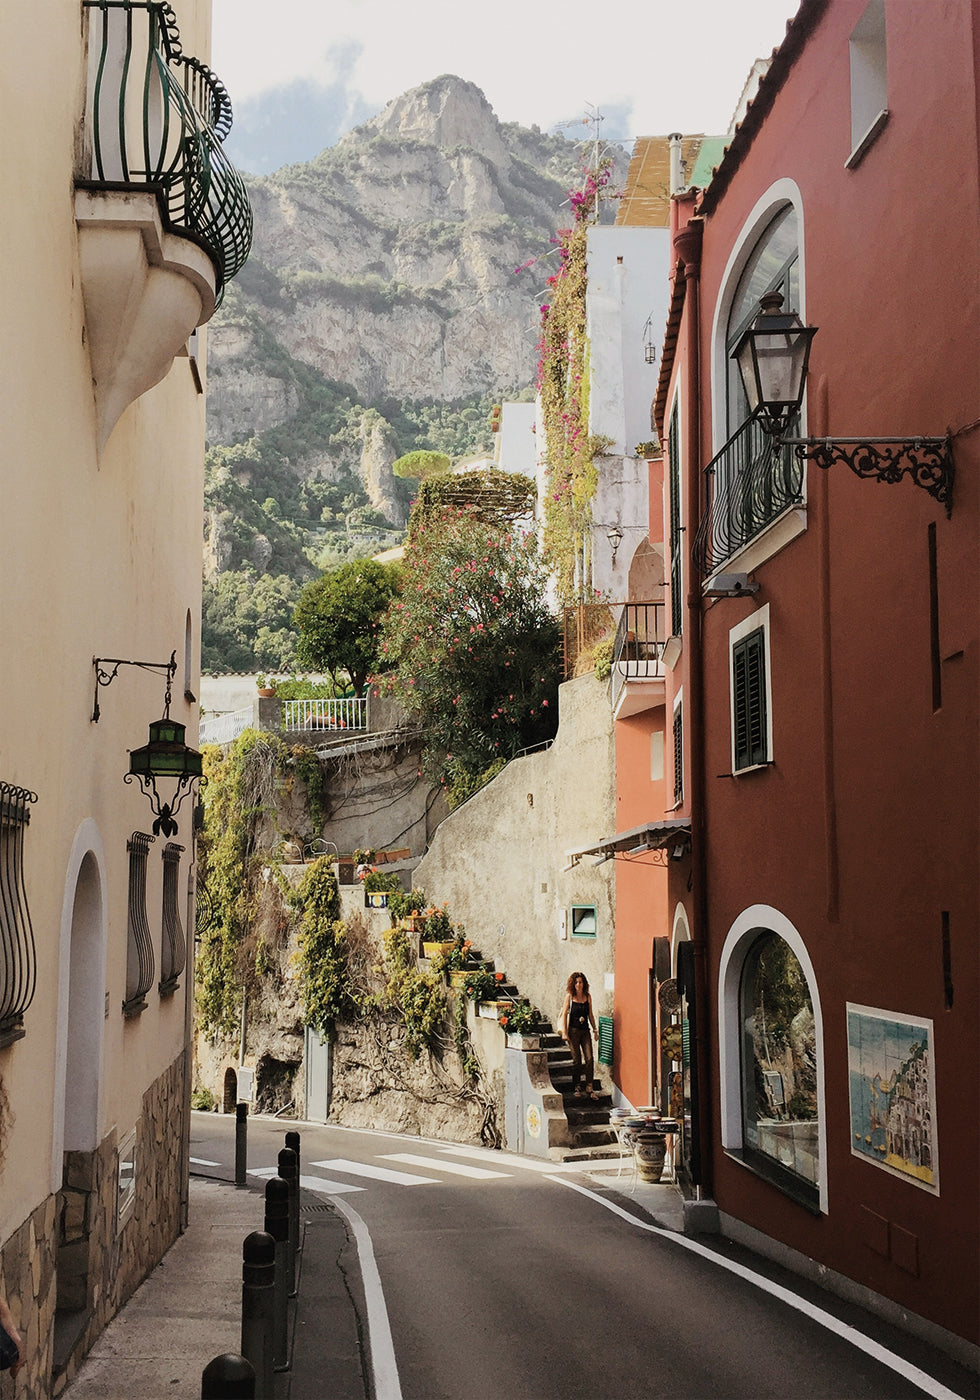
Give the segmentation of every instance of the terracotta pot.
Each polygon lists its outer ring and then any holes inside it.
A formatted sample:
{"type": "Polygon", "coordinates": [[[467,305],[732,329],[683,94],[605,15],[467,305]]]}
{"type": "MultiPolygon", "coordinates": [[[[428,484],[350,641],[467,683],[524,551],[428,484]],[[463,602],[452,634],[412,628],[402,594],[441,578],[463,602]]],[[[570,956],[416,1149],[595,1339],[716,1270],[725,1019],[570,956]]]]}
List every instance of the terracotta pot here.
{"type": "Polygon", "coordinates": [[[276,690],[273,688],[259,688],[257,691],[258,696],[262,698],[275,698],[276,694],[276,690]]]}

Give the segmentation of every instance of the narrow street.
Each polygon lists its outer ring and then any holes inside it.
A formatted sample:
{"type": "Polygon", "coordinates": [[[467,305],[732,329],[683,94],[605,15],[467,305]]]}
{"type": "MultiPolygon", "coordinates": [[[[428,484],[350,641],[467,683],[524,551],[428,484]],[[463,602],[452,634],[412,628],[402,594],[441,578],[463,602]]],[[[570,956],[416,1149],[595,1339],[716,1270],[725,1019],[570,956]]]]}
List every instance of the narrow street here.
{"type": "MultiPolygon", "coordinates": [[[[854,1397],[971,1396],[976,1380],[946,1357],[868,1314],[717,1238],[682,1236],[644,1209],[629,1173],[614,1167],[592,1171],[468,1147],[379,1133],[304,1124],[300,1125],[304,1212],[308,1219],[325,1205],[364,1225],[381,1282],[378,1294],[368,1284],[360,1300],[372,1351],[389,1326],[394,1366],[374,1354],[376,1400],[612,1400],[635,1396],[711,1400],[790,1396],[832,1400],[854,1397]]],[[[191,1172],[228,1178],[234,1175],[234,1118],[196,1113],[192,1125],[191,1172]]],[[[248,1167],[255,1183],[274,1172],[288,1122],[257,1117],[249,1120],[248,1167]]]]}

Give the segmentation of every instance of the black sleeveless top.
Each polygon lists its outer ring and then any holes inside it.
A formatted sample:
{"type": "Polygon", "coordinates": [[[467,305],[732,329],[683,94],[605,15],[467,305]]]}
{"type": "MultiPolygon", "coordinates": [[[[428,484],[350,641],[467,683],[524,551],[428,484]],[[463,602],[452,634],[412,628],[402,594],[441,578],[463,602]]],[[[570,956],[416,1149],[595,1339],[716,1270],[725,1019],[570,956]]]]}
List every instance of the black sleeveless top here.
{"type": "Polygon", "coordinates": [[[578,1030],[587,1030],[589,1022],[589,1006],[588,1001],[576,1001],[573,997],[570,1001],[569,1014],[569,1026],[578,1030]]]}

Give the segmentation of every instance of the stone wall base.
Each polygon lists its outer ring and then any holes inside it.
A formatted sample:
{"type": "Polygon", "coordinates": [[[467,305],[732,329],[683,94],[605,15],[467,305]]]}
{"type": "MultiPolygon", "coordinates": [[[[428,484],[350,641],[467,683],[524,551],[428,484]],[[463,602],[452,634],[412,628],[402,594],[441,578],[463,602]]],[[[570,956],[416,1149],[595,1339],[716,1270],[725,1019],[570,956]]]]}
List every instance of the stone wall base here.
{"type": "Polygon", "coordinates": [[[180,1231],[183,1178],[184,1058],[182,1053],[144,1093],[140,1118],[136,1126],[134,1201],[120,1230],[117,1226],[118,1145],[114,1129],[92,1153],[66,1152],[62,1189],[46,1198],[0,1248],[0,1284],[24,1343],[25,1360],[16,1384],[17,1400],[51,1400],[63,1391],[100,1333],[165,1253],[180,1231]]]}

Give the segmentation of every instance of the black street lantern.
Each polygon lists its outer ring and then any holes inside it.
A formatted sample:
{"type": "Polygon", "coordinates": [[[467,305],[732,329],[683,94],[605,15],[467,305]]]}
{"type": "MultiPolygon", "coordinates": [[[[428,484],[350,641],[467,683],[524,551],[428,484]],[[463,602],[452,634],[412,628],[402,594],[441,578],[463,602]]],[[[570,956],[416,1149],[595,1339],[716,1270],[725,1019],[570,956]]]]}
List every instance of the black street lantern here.
{"type": "Polygon", "coordinates": [[[184,743],[185,726],[165,716],[149,725],[149,743],[130,752],[130,767],[124,781],[138,780],[156,817],[152,829],[154,836],[161,833],[168,838],[176,833],[177,825],[174,816],[181,806],[194,780],[202,778],[202,755],[184,743]],[[171,803],[163,803],[156,786],[156,778],[176,779],[177,785],[171,803]]]}
{"type": "Polygon", "coordinates": [[[751,415],[757,415],[763,428],[773,437],[776,448],[792,448],[799,462],[813,461],[822,470],[841,462],[859,477],[893,485],[906,476],[945,506],[948,516],[952,509],[954,469],[951,432],[941,437],[809,438],[784,436],[788,423],[800,407],[805,386],[811,343],[817,327],[806,327],[795,313],[782,313],[782,294],[772,291],[761,298],[759,311],[732,353],[739,367],[751,415]]]}
{"type": "Polygon", "coordinates": [[[777,438],[783,431],[788,421],[800,406],[804,390],[811,343],[817,328],[804,326],[796,312],[781,312],[783,297],[778,291],[762,296],[759,313],[741,338],[733,353],[739,368],[751,413],[759,413],[764,426],[777,438]]]}
{"type": "Polygon", "coordinates": [[[137,780],[148,799],[155,817],[152,829],[154,835],[163,834],[167,839],[178,832],[175,817],[196,779],[202,781],[202,755],[185,744],[186,726],[170,718],[172,681],[177,669],[175,652],[168,663],[155,663],[109,658],[92,658],[96,673],[95,698],[92,720],[97,723],[100,715],[98,699],[99,688],[108,686],[115,679],[120,666],[132,666],[166,675],[164,716],[149,725],[149,743],[130,752],[129,772],[123,776],[126,783],[137,780]],[[156,786],[157,778],[176,780],[176,787],[171,802],[164,802],[156,786]]]}

